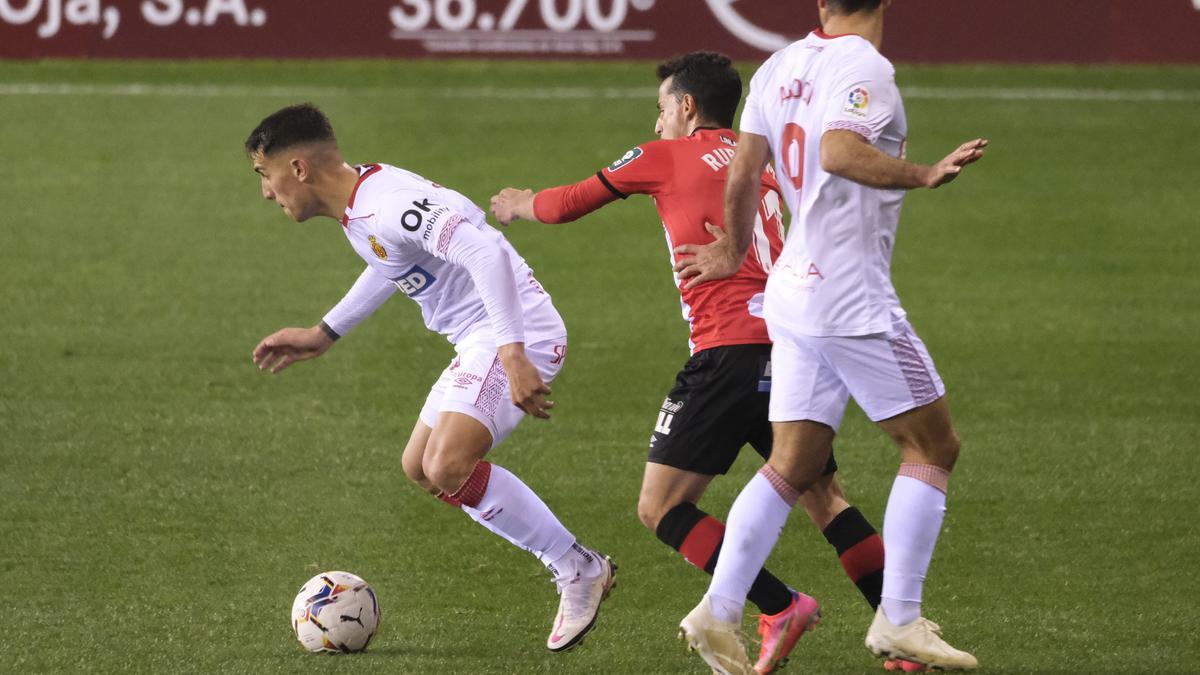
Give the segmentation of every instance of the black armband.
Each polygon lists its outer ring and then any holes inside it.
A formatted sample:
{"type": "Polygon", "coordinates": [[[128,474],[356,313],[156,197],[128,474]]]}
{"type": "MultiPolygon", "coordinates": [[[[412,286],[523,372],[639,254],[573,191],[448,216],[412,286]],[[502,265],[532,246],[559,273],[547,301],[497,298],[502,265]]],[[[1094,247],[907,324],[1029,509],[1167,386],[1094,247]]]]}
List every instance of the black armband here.
{"type": "Polygon", "coordinates": [[[319,325],[320,330],[328,337],[333,341],[337,341],[341,336],[336,332],[326,323],[323,320],[319,325]]]}

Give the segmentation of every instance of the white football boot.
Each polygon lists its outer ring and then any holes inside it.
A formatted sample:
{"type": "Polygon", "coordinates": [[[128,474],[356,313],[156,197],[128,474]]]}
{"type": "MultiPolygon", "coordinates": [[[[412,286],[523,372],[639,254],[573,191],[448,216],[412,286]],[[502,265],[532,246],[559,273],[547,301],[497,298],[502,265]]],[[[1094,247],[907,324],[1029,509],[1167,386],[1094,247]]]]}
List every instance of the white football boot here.
{"type": "Polygon", "coordinates": [[[690,650],[698,653],[717,675],[757,675],[747,656],[747,651],[740,624],[722,621],[713,615],[710,607],[707,593],[701,601],[680,623],[679,638],[685,640],[690,650]]]}
{"type": "Polygon", "coordinates": [[[593,551],[600,572],[591,571],[592,575],[577,574],[570,581],[557,581],[560,601],[553,628],[547,641],[547,648],[554,652],[562,652],[579,644],[596,623],[600,606],[615,585],[615,574],[617,567],[610,558],[593,551]]]}
{"type": "Polygon", "coordinates": [[[921,617],[903,626],[895,626],[887,618],[880,606],[865,638],[865,645],[874,655],[892,659],[900,659],[944,670],[974,670],[977,666],[977,660],[973,655],[952,647],[940,637],[940,627],[933,622],[921,617]]]}

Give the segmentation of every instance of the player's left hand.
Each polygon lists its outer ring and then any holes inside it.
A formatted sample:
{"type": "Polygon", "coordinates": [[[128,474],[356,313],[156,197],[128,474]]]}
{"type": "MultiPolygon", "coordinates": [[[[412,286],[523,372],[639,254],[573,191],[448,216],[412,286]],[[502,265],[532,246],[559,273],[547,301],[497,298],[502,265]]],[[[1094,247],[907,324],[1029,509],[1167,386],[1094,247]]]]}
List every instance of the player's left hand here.
{"type": "Polygon", "coordinates": [[[509,187],[501,190],[499,194],[493,196],[490,200],[490,209],[492,213],[501,224],[506,226],[521,218],[529,219],[535,194],[529,189],[522,190],[509,187]]]}
{"type": "Polygon", "coordinates": [[[502,346],[498,350],[508,381],[513,404],[520,408],[529,415],[543,419],[550,419],[549,411],[555,404],[545,398],[552,393],[550,387],[543,382],[536,368],[524,354],[523,344],[516,343],[502,346]]]}
{"type": "Polygon", "coordinates": [[[988,146],[988,139],[978,138],[961,145],[931,168],[929,176],[926,180],[926,187],[933,189],[953,181],[961,172],[964,167],[982,158],[984,149],[988,146]]]}
{"type": "Polygon", "coordinates": [[[690,289],[705,282],[729,277],[736,273],[742,262],[733,245],[733,241],[722,228],[706,222],[705,229],[714,236],[715,241],[707,245],[687,244],[676,246],[673,250],[678,259],[673,268],[679,279],[690,279],[684,289],[690,289]]]}

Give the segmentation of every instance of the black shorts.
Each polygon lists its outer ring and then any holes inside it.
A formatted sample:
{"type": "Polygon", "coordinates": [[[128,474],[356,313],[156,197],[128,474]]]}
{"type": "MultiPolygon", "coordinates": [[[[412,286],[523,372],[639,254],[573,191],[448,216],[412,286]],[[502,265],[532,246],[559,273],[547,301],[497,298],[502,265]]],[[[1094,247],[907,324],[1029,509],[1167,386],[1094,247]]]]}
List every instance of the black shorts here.
{"type": "MultiPolygon", "coordinates": [[[[676,377],[675,385],[662,404],[650,442],[648,461],[706,475],[724,474],[729,470],[743,446],[748,443],[766,460],[770,456],[773,434],[769,420],[770,364],[771,345],[750,344],[721,346],[704,350],[692,356],[676,377]]],[[[831,452],[824,476],[836,472],[837,465],[831,452]]]]}

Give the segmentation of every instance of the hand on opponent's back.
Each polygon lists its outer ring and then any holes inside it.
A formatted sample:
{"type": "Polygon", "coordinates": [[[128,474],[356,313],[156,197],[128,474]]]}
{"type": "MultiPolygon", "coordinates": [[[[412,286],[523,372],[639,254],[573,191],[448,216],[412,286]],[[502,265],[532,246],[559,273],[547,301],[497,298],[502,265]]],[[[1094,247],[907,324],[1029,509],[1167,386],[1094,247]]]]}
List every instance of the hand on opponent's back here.
{"type": "Polygon", "coordinates": [[[743,255],[738,254],[731,239],[722,228],[707,222],[704,227],[716,240],[706,245],[694,244],[686,244],[677,246],[672,250],[678,259],[673,268],[679,279],[690,279],[684,289],[689,289],[706,282],[726,278],[735,274],[741,265],[743,255]]]}

